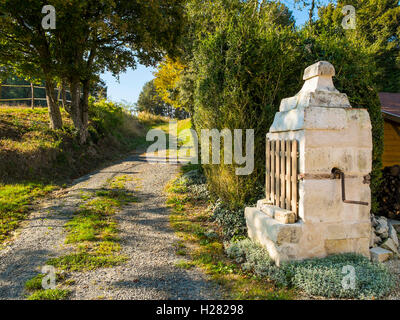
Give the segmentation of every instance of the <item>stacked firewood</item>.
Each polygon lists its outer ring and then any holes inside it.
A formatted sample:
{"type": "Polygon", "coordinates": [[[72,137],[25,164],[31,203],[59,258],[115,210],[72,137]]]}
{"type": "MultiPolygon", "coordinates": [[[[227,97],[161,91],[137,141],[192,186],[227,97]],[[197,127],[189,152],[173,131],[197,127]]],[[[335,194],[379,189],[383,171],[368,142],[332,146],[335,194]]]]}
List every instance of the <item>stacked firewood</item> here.
{"type": "Polygon", "coordinates": [[[383,181],[379,197],[380,207],[380,211],[381,215],[394,219],[400,219],[400,165],[396,165],[391,167],[386,167],[383,171],[383,181]]]}

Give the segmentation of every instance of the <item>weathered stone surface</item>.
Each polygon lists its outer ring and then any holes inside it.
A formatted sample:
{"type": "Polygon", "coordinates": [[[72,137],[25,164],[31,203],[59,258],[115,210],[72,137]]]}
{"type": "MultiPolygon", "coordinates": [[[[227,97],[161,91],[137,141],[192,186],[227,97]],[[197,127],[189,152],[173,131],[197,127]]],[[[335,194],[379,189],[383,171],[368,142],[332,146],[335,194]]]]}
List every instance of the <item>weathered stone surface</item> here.
{"type": "Polygon", "coordinates": [[[332,79],[335,73],[334,68],[329,62],[319,62],[307,68],[304,73],[304,78],[305,82],[302,88],[296,96],[284,99],[281,101],[280,112],[289,111],[295,109],[302,109],[311,107],[342,108],[351,108],[347,95],[338,91],[334,86],[332,79]]]}
{"type": "Polygon", "coordinates": [[[372,232],[371,237],[373,241],[373,246],[371,247],[375,247],[379,245],[382,241],[382,239],[377,235],[376,234],[373,229],[372,232]]]}
{"type": "Polygon", "coordinates": [[[375,227],[379,224],[378,223],[374,215],[371,216],[371,221],[372,227],[376,228],[375,227]]]}
{"type": "MultiPolygon", "coordinates": [[[[303,199],[299,214],[305,221],[320,222],[341,222],[352,223],[360,221],[370,222],[369,215],[370,210],[368,206],[349,205],[342,202],[340,180],[322,179],[307,179],[300,181],[299,190],[301,199],[303,199]]],[[[355,179],[346,179],[346,192],[348,199],[363,201],[370,203],[370,190],[369,185],[362,183],[362,177],[355,179]]]]}
{"type": "Polygon", "coordinates": [[[267,215],[268,217],[273,218],[279,222],[283,224],[292,224],[296,222],[296,217],[295,213],[289,210],[281,209],[280,207],[271,205],[271,203],[265,199],[257,201],[257,209],[261,211],[267,215]]]}
{"type": "Polygon", "coordinates": [[[346,109],[347,121],[348,125],[353,128],[361,129],[366,129],[370,130],[372,129],[372,125],[370,119],[369,113],[367,109],[362,109],[356,108],[358,109],[346,109]]]}
{"type": "Polygon", "coordinates": [[[283,224],[274,219],[269,217],[265,214],[256,208],[249,207],[245,209],[245,216],[247,225],[249,232],[250,238],[256,238],[262,244],[262,238],[266,237],[279,245],[283,243],[298,243],[300,238],[302,229],[300,223],[290,224],[283,224]]]}
{"type": "Polygon", "coordinates": [[[382,237],[382,238],[386,238],[388,237],[389,227],[387,220],[385,217],[380,217],[376,219],[378,224],[375,229],[376,233],[382,237]]]}
{"type": "Polygon", "coordinates": [[[329,145],[318,148],[308,148],[305,163],[306,171],[310,173],[326,173],[331,171],[333,167],[337,167],[339,162],[341,165],[341,169],[348,175],[354,175],[356,174],[362,176],[368,174],[371,170],[372,153],[370,148],[341,147],[332,147],[329,145]]]}
{"type": "Polygon", "coordinates": [[[389,222],[389,236],[393,241],[395,243],[396,247],[399,247],[399,242],[397,234],[397,232],[393,226],[389,222]]]}
{"type": "Polygon", "coordinates": [[[380,246],[381,248],[389,250],[397,254],[398,254],[397,246],[391,238],[388,238],[388,239],[384,241],[382,245],[380,246]]]}
{"type": "Polygon", "coordinates": [[[286,210],[281,209],[279,210],[275,210],[274,218],[279,222],[285,224],[292,224],[296,222],[296,216],[294,212],[286,210]]]}
{"type": "Polygon", "coordinates": [[[375,246],[374,239],[375,234],[373,230],[371,230],[370,241],[369,247],[372,248],[375,246]]]}
{"type": "Polygon", "coordinates": [[[394,254],[390,251],[379,247],[374,248],[370,249],[371,259],[372,261],[377,262],[384,262],[390,259],[393,255],[394,254]]]}
{"type": "Polygon", "coordinates": [[[340,130],[344,128],[346,124],[346,111],[340,108],[318,107],[308,107],[306,108],[297,108],[287,111],[276,113],[273,123],[270,129],[270,132],[283,132],[293,130],[309,129],[334,130],[340,130]]]}
{"type": "Polygon", "coordinates": [[[266,199],[262,199],[257,202],[257,209],[263,212],[271,218],[275,218],[274,217],[275,208],[279,208],[272,205],[266,199]]]}
{"type": "Polygon", "coordinates": [[[325,247],[327,255],[343,253],[351,253],[349,252],[361,254],[369,258],[369,237],[365,238],[360,238],[338,239],[325,239],[325,247]]]}
{"type": "Polygon", "coordinates": [[[381,238],[376,235],[374,230],[372,227],[371,231],[370,240],[370,248],[376,247],[379,242],[380,244],[381,238]]]}
{"type": "MultiPolygon", "coordinates": [[[[370,148],[372,144],[372,134],[370,128],[360,128],[359,124],[348,121],[348,126],[347,126],[341,130],[331,130],[327,131],[322,134],[318,131],[309,130],[305,132],[307,147],[311,148],[315,148],[326,147],[326,146],[343,148],[348,147],[352,147],[356,146],[360,148],[370,148]]],[[[350,110],[346,110],[347,114],[350,110]]]]}
{"type": "Polygon", "coordinates": [[[330,63],[326,61],[320,61],[306,68],[304,72],[303,79],[304,80],[308,80],[314,77],[320,76],[331,77],[335,76],[335,70],[334,66],[330,63]]]}
{"type": "Polygon", "coordinates": [[[389,219],[390,223],[399,234],[400,232],[400,221],[398,220],[389,219]]]}
{"type": "MultiPolygon", "coordinates": [[[[335,73],[334,68],[330,63],[322,61],[306,69],[304,73],[305,83],[297,95],[281,101],[280,109],[266,137],[271,140],[297,139],[299,146],[299,159],[298,166],[301,177],[298,190],[299,202],[298,211],[299,221],[292,224],[285,224],[280,222],[289,222],[289,212],[260,201],[255,208],[246,208],[245,214],[250,238],[262,244],[268,251],[277,264],[286,260],[296,260],[317,257],[323,257],[329,254],[347,252],[354,252],[370,257],[369,248],[381,242],[381,238],[372,231],[370,212],[371,194],[369,185],[364,183],[364,177],[371,172],[372,156],[372,141],[371,124],[368,111],[364,109],[352,109],[346,96],[335,89],[332,78],[335,73]],[[340,180],[331,180],[330,175],[333,168],[340,168],[346,174],[346,199],[367,202],[367,206],[345,203],[342,200],[340,180]]],[[[381,237],[388,236],[389,230],[387,224],[371,221],[378,226],[381,237]]]]}
{"type": "Polygon", "coordinates": [[[333,239],[339,239],[360,238],[369,238],[371,232],[370,221],[362,222],[350,223],[346,224],[342,222],[330,223],[325,224],[325,233],[328,238],[333,239]]]}

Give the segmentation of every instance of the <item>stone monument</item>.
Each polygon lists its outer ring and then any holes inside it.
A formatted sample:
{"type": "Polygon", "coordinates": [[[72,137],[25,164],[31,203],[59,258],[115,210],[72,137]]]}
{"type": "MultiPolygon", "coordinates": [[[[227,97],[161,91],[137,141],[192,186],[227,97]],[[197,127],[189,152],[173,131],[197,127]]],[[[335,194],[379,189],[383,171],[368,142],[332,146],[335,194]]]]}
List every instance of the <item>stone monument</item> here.
{"type": "MultiPolygon", "coordinates": [[[[370,204],[371,200],[369,178],[372,162],[372,138],[370,118],[366,109],[352,109],[346,94],[339,92],[334,86],[332,78],[336,74],[333,65],[324,60],[305,68],[304,77],[305,82],[300,92],[294,97],[283,99],[267,136],[267,141],[294,140],[298,146],[298,165],[294,183],[298,185],[295,195],[296,212],[274,205],[267,194],[266,199],[258,201],[257,207],[246,207],[245,214],[249,237],[264,246],[278,265],[283,261],[322,257],[332,254],[354,252],[369,257],[369,240],[371,232],[370,213],[370,204]]],[[[272,170],[267,165],[267,172],[272,170]]]]}

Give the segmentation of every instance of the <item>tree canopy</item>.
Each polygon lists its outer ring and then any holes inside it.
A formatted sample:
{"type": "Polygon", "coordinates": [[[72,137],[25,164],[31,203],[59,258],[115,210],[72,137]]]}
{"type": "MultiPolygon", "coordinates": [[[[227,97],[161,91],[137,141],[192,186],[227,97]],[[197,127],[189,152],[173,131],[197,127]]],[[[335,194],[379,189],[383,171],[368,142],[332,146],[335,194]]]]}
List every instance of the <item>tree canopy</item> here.
{"type": "Polygon", "coordinates": [[[319,1],[302,1],[309,6],[313,4],[319,7],[319,16],[303,26],[296,28],[290,11],[283,4],[276,2],[251,0],[245,1],[237,0],[225,1],[221,0],[201,1],[194,0],[187,3],[188,24],[180,42],[179,66],[174,66],[174,62],[167,60],[159,67],[160,72],[156,74],[156,81],[164,85],[166,95],[188,111],[192,116],[195,129],[200,133],[201,129],[244,129],[251,128],[255,130],[255,169],[252,175],[241,177],[235,176],[235,165],[203,165],[212,191],[232,206],[240,207],[261,197],[265,166],[265,133],[270,126],[282,98],[294,96],[302,86],[302,73],[306,67],[320,60],[330,61],[336,68],[335,87],[348,95],[352,106],[368,109],[372,121],[374,142],[372,182],[373,196],[373,209],[376,210],[376,192],[379,188],[380,180],[381,156],[383,149],[383,124],[377,90],[397,90],[396,69],[398,47],[397,43],[399,22],[397,18],[398,4],[391,0],[365,0],[343,1],[325,6],[319,1]],[[362,20],[355,29],[344,30],[341,24],[344,17],[342,7],[346,4],[352,4],[357,8],[357,21],[362,20]],[[368,11],[374,11],[375,21],[367,19],[368,11]]]}
{"type": "Polygon", "coordinates": [[[67,82],[71,90],[72,102],[69,112],[76,128],[79,130],[81,143],[85,142],[88,135],[88,100],[92,84],[99,80],[99,74],[107,70],[116,76],[128,68],[135,68],[138,62],[147,65],[155,65],[165,54],[176,55],[175,45],[180,35],[183,21],[183,11],[182,0],[157,0],[153,1],[139,0],[132,1],[114,0],[97,1],[93,0],[49,0],[47,4],[55,6],[57,21],[56,30],[44,30],[41,25],[43,1],[35,0],[27,2],[23,0],[0,0],[0,11],[7,15],[0,22],[0,43],[2,47],[0,54],[0,64],[11,65],[13,69],[22,74],[45,80],[52,127],[58,128],[62,125],[58,107],[52,95],[55,81],[59,79],[67,82]]]}
{"type": "Polygon", "coordinates": [[[355,43],[369,52],[373,58],[376,68],[374,75],[376,90],[386,92],[400,92],[400,6],[398,0],[338,0],[337,5],[331,4],[320,8],[319,13],[320,19],[318,20],[319,30],[329,30],[329,32],[348,38],[350,42],[355,43]],[[353,30],[346,30],[342,28],[341,24],[343,17],[342,8],[346,5],[352,5],[356,10],[356,28],[353,30]]]}
{"type": "Polygon", "coordinates": [[[137,110],[140,112],[148,112],[157,115],[168,115],[169,111],[168,109],[172,108],[160,98],[157,92],[156,88],[154,84],[154,79],[146,83],[143,87],[138,99],[137,106],[137,110]]]}

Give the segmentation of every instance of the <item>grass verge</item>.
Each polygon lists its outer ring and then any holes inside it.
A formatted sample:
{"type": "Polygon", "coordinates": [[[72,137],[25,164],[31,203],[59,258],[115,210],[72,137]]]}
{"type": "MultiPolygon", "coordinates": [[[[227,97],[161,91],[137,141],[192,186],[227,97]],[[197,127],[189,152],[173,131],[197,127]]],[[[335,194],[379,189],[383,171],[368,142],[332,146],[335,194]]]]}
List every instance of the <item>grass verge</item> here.
{"type": "Polygon", "coordinates": [[[232,238],[231,242],[224,242],[226,234],[211,208],[215,210],[215,206],[208,207],[208,196],[204,196],[203,189],[205,185],[201,180],[201,175],[188,172],[194,166],[183,166],[181,176],[171,181],[167,187],[168,197],[167,203],[172,207],[172,213],[170,217],[171,224],[181,241],[176,247],[176,254],[188,257],[179,261],[176,266],[185,269],[189,269],[198,266],[224,287],[226,299],[292,299],[300,297],[352,299],[378,299],[387,296],[395,286],[395,279],[384,265],[372,262],[362,256],[354,254],[342,254],[329,256],[321,259],[312,259],[296,262],[284,263],[278,268],[270,257],[267,250],[243,236],[232,238]]]}
{"type": "Polygon", "coordinates": [[[69,290],[55,289],[49,289],[45,290],[38,290],[31,294],[27,299],[30,300],[63,300],[67,299],[71,292],[69,290]]]}
{"type": "Polygon", "coordinates": [[[6,184],[0,184],[0,245],[11,236],[11,235],[18,227],[21,221],[25,219],[29,213],[30,205],[36,200],[48,194],[57,187],[53,185],[47,185],[40,183],[34,183],[6,184]]]}
{"type": "MultiPolygon", "coordinates": [[[[76,271],[84,272],[102,268],[112,267],[122,264],[129,258],[121,253],[121,247],[118,236],[118,226],[114,215],[126,204],[139,201],[130,191],[125,189],[125,184],[133,179],[126,175],[120,175],[108,181],[108,188],[103,189],[93,193],[88,192],[82,193],[81,197],[84,202],[74,216],[65,226],[67,233],[65,243],[72,246],[72,252],[56,258],[49,259],[46,264],[55,267],[58,272],[68,273],[76,271]]],[[[43,290],[41,283],[43,275],[39,275],[25,283],[26,291],[32,292],[28,299],[44,299],[53,297],[62,299],[67,297],[67,292],[60,289],[53,289],[43,290]]]]}
{"type": "Polygon", "coordinates": [[[61,110],[64,126],[61,130],[50,130],[47,108],[32,108],[24,106],[16,107],[0,106],[0,248],[9,239],[22,221],[27,218],[32,204],[52,191],[61,187],[73,179],[81,176],[103,165],[108,162],[116,159],[136,148],[140,148],[148,144],[145,139],[146,131],[153,126],[165,123],[168,119],[162,117],[144,114],[137,117],[133,116],[125,110],[123,106],[105,100],[95,102],[91,100],[90,104],[89,139],[88,143],[84,145],[79,145],[76,131],[73,127],[71,119],[65,110],[61,110]]]}
{"type": "MultiPolygon", "coordinates": [[[[178,262],[177,266],[185,269],[189,269],[195,267],[199,267],[215,281],[221,285],[225,299],[252,300],[262,300],[291,299],[295,298],[296,294],[295,290],[281,287],[268,279],[256,276],[254,273],[243,271],[240,265],[225,255],[223,242],[220,228],[211,218],[211,213],[208,207],[208,200],[199,198],[196,194],[193,194],[187,186],[174,182],[180,180],[179,176],[176,180],[170,182],[166,188],[168,195],[167,203],[171,208],[170,222],[174,230],[181,240],[176,245],[176,254],[187,257],[178,262]]],[[[182,173],[192,170],[194,166],[184,166],[182,173]]]]}
{"type": "Polygon", "coordinates": [[[28,293],[27,296],[27,300],[64,300],[68,298],[71,294],[71,290],[64,288],[72,281],[66,279],[65,274],[56,274],[56,278],[58,282],[57,288],[51,289],[43,289],[42,282],[46,274],[38,274],[33,278],[25,283],[25,289],[28,293]]]}
{"type": "MultiPolygon", "coordinates": [[[[123,205],[138,201],[135,196],[124,188],[126,182],[131,181],[131,178],[125,175],[120,175],[109,181],[109,188],[98,191],[92,195],[94,196],[86,201],[75,214],[72,220],[66,224],[67,234],[65,243],[75,245],[75,251],[67,255],[49,260],[47,264],[52,265],[61,270],[70,271],[85,271],[105,267],[110,267],[122,264],[128,258],[120,254],[121,248],[118,237],[118,228],[114,215],[123,205]]],[[[84,194],[86,200],[89,194],[84,194]]]]}

